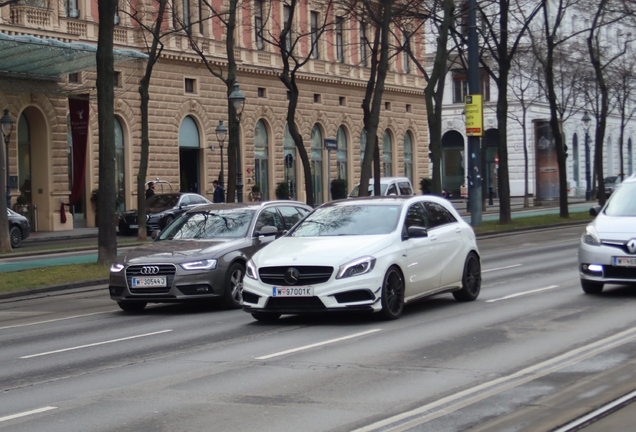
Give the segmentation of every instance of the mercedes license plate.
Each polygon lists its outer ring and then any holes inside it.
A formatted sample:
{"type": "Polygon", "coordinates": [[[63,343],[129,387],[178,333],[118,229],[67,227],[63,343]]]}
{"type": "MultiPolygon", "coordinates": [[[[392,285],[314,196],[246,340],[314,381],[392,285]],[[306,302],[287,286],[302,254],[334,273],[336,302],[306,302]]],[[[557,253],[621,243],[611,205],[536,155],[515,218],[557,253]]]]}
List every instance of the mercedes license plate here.
{"type": "Polygon", "coordinates": [[[314,297],[314,288],[309,286],[305,286],[303,287],[273,287],[273,291],[272,296],[279,297],[314,297]]]}
{"type": "Polygon", "coordinates": [[[636,267],[636,257],[613,257],[613,264],[614,266],[625,267],[636,267]]]}
{"type": "Polygon", "coordinates": [[[138,225],[136,224],[130,224],[129,227],[131,229],[137,229],[138,227],[138,225]]]}
{"type": "Polygon", "coordinates": [[[132,287],[167,287],[167,282],[165,277],[133,277],[131,283],[132,281],[132,287]]]}

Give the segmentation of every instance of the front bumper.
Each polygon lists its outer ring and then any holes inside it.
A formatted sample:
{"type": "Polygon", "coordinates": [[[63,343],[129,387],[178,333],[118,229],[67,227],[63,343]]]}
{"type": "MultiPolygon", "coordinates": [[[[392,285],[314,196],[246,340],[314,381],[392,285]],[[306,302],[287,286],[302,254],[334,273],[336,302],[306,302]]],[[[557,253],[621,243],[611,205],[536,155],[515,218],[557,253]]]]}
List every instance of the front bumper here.
{"type": "Polygon", "coordinates": [[[128,266],[119,273],[110,273],[109,286],[110,299],[117,301],[143,301],[153,303],[174,303],[217,298],[223,296],[225,284],[225,270],[217,267],[213,270],[189,271],[183,270],[180,266],[171,264],[145,264],[141,265],[128,266]],[[132,287],[132,278],[135,274],[135,268],[154,265],[162,268],[160,275],[167,277],[167,287],[132,287]]]}
{"type": "Polygon", "coordinates": [[[243,310],[250,313],[266,312],[284,314],[303,314],[333,312],[377,312],[381,310],[381,290],[383,277],[375,274],[380,272],[375,271],[369,274],[342,279],[335,279],[334,275],[325,283],[313,285],[314,291],[314,297],[281,297],[273,295],[276,286],[264,283],[260,280],[255,280],[245,276],[243,283],[243,310]]]}
{"type": "Polygon", "coordinates": [[[623,267],[613,265],[613,257],[634,257],[634,255],[627,253],[619,247],[602,244],[599,246],[593,246],[581,242],[578,250],[579,271],[580,279],[585,280],[602,283],[625,284],[636,284],[636,267],[623,267]]]}

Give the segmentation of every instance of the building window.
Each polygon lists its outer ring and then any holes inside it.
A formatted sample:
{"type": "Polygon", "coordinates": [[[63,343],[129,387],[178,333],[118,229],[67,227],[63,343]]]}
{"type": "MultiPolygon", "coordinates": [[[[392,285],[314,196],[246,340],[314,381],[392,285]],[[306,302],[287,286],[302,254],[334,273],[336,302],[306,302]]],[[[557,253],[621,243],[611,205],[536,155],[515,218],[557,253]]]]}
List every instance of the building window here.
{"type": "MultiPolygon", "coordinates": [[[[254,26],[255,30],[255,42],[257,50],[264,50],[263,33],[263,0],[255,0],[254,14],[255,24],[254,26]]],[[[265,197],[264,193],[262,197],[265,197]]]]}
{"type": "Polygon", "coordinates": [[[121,72],[115,71],[113,77],[113,83],[115,87],[121,87],[122,85],[122,81],[121,72]]]}
{"type": "Polygon", "coordinates": [[[199,33],[202,35],[206,34],[205,29],[206,18],[207,14],[204,11],[206,7],[206,2],[203,0],[199,0],[198,5],[198,11],[199,29],[199,33]]]}
{"type": "Polygon", "coordinates": [[[284,167],[284,178],[288,185],[289,189],[289,197],[292,199],[296,199],[296,172],[295,168],[296,154],[296,145],[289,131],[288,123],[287,125],[286,123],[284,133],[283,147],[284,167]]]}
{"type": "Polygon", "coordinates": [[[336,31],[336,55],[338,63],[344,63],[344,48],[343,29],[344,17],[336,17],[335,25],[336,31]]]}
{"type": "Polygon", "coordinates": [[[412,113],[412,105],[410,104],[406,104],[405,111],[406,109],[406,113],[412,113]]]}
{"type": "Polygon", "coordinates": [[[66,0],[65,3],[65,8],[67,17],[72,18],[79,18],[78,1],[79,0],[66,0]]]}
{"type": "Polygon", "coordinates": [[[366,29],[364,23],[360,23],[360,60],[361,64],[363,67],[367,67],[367,46],[366,29]]]}
{"type": "Polygon", "coordinates": [[[412,184],[414,183],[413,174],[413,155],[412,136],[410,131],[407,131],[404,137],[404,175],[410,179],[412,184]]]}
{"type": "Polygon", "coordinates": [[[392,142],[390,133],[388,129],[385,129],[383,137],[383,171],[385,177],[392,177],[392,142]]]}
{"type": "Polygon", "coordinates": [[[79,77],[79,73],[72,73],[68,75],[68,82],[71,83],[78,83],[80,82],[79,77]]]}
{"type": "MultiPolygon", "coordinates": [[[[453,103],[464,103],[465,99],[465,96],[469,94],[469,84],[467,75],[464,72],[453,75],[453,103]]],[[[483,101],[490,101],[490,80],[488,75],[482,70],[480,80],[480,88],[483,99],[483,101]]]]}
{"type": "Polygon", "coordinates": [[[320,55],[318,43],[319,38],[318,31],[318,26],[319,16],[318,12],[311,11],[310,16],[310,29],[311,33],[312,53],[312,57],[315,59],[319,59],[320,55]]]}
{"type": "Polygon", "coordinates": [[[257,93],[259,98],[266,98],[267,96],[266,88],[258,88],[257,93]]]}
{"type": "Polygon", "coordinates": [[[385,102],[385,110],[390,111],[391,109],[391,103],[389,102],[385,102]]]}
{"type": "Polygon", "coordinates": [[[189,1],[191,0],[182,0],[182,12],[183,26],[186,32],[190,33],[191,29],[190,12],[190,8],[189,1]]]}
{"type": "Polygon", "coordinates": [[[311,134],[311,165],[310,163],[314,198],[314,204],[323,204],[323,198],[323,143],[322,134],[318,124],[315,124],[312,129],[311,134]]]}
{"type": "Polygon", "coordinates": [[[340,126],[337,132],[337,152],[336,156],[337,162],[337,174],[338,178],[342,179],[347,180],[347,163],[348,165],[347,139],[344,127],[340,126]]]}
{"type": "Polygon", "coordinates": [[[254,145],[255,165],[254,169],[255,177],[255,184],[259,186],[262,194],[262,198],[264,201],[269,199],[268,185],[269,181],[268,170],[268,155],[269,141],[267,129],[263,121],[259,120],[256,124],[255,128],[254,145]]]}
{"type": "Polygon", "coordinates": [[[367,139],[367,132],[365,128],[363,128],[361,132],[360,138],[361,156],[360,160],[363,161],[364,159],[366,149],[367,139]]]}
{"type": "Polygon", "coordinates": [[[185,92],[188,93],[196,93],[197,91],[196,84],[196,80],[194,79],[189,78],[185,78],[185,92]]]}
{"type": "Polygon", "coordinates": [[[409,59],[410,42],[411,34],[405,31],[403,37],[403,69],[404,73],[410,73],[410,57],[409,59]]]}
{"type": "Polygon", "coordinates": [[[314,94],[314,103],[322,103],[321,98],[321,94],[314,94]]]}
{"type": "Polygon", "coordinates": [[[119,203],[115,212],[119,213],[125,210],[125,200],[126,194],[125,187],[126,183],[125,178],[125,167],[124,144],[123,129],[119,120],[120,119],[115,118],[115,162],[115,168],[116,184],[118,195],[117,203],[119,203]]]}
{"type": "Polygon", "coordinates": [[[287,5],[283,5],[283,24],[284,28],[289,26],[289,31],[285,38],[285,49],[287,52],[291,52],[292,46],[292,29],[290,24],[291,14],[291,8],[287,5]]]}
{"type": "Polygon", "coordinates": [[[339,105],[342,106],[346,106],[346,97],[341,97],[343,96],[339,97],[339,105]]]}

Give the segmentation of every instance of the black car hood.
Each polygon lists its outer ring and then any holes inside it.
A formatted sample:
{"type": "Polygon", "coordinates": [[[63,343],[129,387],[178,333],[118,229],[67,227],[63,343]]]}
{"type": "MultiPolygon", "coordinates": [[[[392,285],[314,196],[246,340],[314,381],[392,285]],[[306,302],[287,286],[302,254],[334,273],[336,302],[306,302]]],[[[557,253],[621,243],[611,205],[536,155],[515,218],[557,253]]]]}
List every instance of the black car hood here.
{"type": "Polygon", "coordinates": [[[241,238],[239,239],[215,240],[170,240],[156,241],[152,243],[132,250],[123,255],[123,262],[127,264],[141,264],[149,262],[158,263],[179,263],[211,258],[221,255],[223,251],[240,248],[246,243],[247,239],[241,238]]]}
{"type": "MultiPolygon", "coordinates": [[[[147,208],[146,210],[146,214],[152,214],[159,213],[174,209],[174,207],[164,207],[160,208],[147,208]]],[[[136,216],[139,212],[135,209],[131,210],[129,210],[121,213],[122,215],[127,216],[136,216]]]]}

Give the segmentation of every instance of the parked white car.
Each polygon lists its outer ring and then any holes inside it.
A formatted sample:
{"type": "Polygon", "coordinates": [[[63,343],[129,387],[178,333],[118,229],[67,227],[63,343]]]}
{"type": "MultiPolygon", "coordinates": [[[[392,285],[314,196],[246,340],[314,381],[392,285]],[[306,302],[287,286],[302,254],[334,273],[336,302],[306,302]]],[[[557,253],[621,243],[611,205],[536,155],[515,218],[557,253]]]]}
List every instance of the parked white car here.
{"type": "MultiPolygon", "coordinates": [[[[414,190],[410,180],[406,177],[383,177],[380,179],[381,189],[381,196],[403,195],[407,195],[409,196],[414,194],[414,190]]],[[[370,177],[369,182],[369,188],[368,188],[370,196],[374,196],[374,179],[370,177]]],[[[357,184],[349,195],[350,198],[359,196],[359,184],[357,184]]]]}
{"type": "Polygon", "coordinates": [[[588,294],[596,294],[601,293],[605,284],[636,284],[636,175],[632,175],[619,184],[603,208],[598,206],[591,209],[591,214],[596,216],[593,222],[589,224],[581,237],[578,254],[580,280],[583,291],[588,294]]]}
{"type": "Polygon", "coordinates": [[[481,285],[481,270],[480,257],[473,230],[459,215],[448,201],[438,196],[420,196],[371,197],[336,201],[322,205],[300,222],[284,236],[257,252],[247,264],[246,273],[243,283],[243,309],[261,321],[276,320],[283,314],[319,313],[331,311],[377,312],[387,319],[396,319],[402,314],[404,304],[432,295],[451,292],[458,301],[472,301],[478,297],[481,285]]]}

